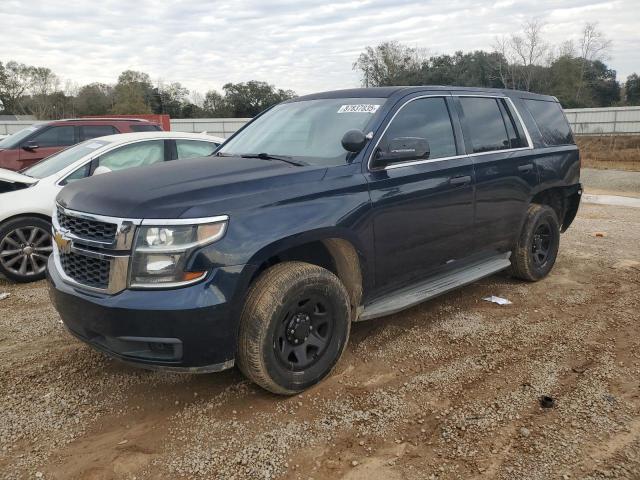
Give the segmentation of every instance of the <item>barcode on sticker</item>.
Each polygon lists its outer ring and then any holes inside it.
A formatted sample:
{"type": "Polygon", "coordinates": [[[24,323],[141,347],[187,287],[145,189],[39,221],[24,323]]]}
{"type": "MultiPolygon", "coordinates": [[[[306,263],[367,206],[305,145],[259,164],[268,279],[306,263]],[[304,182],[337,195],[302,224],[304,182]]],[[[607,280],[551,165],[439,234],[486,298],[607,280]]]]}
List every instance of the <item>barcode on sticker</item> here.
{"type": "Polygon", "coordinates": [[[350,105],[343,105],[338,109],[337,113],[375,113],[380,105],[372,104],[352,104],[350,105]]]}

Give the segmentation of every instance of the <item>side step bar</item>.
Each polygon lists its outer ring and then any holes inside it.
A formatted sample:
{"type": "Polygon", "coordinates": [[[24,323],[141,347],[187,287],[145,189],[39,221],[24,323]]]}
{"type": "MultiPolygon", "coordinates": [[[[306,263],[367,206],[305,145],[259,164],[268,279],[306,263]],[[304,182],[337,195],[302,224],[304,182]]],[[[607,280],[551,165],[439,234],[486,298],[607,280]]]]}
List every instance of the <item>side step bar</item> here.
{"type": "Polygon", "coordinates": [[[509,259],[512,252],[507,252],[465,266],[465,267],[438,275],[416,284],[391,293],[380,298],[365,306],[356,321],[367,320],[396,313],[457,288],[474,282],[511,266],[509,259]]]}

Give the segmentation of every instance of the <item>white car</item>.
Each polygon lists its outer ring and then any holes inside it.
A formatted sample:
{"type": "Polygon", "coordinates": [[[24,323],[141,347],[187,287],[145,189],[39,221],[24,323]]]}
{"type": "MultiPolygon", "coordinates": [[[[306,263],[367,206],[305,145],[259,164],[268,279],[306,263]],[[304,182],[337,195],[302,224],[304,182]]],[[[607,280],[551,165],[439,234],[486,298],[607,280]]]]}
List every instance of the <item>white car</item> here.
{"type": "Polygon", "coordinates": [[[44,278],[47,258],[52,251],[51,238],[51,215],[58,192],[67,184],[93,175],[163,162],[210,155],[225,139],[204,134],[154,131],[113,135],[91,139],[73,146],[44,159],[20,173],[0,168],[0,273],[18,282],[28,282],[44,278]]]}

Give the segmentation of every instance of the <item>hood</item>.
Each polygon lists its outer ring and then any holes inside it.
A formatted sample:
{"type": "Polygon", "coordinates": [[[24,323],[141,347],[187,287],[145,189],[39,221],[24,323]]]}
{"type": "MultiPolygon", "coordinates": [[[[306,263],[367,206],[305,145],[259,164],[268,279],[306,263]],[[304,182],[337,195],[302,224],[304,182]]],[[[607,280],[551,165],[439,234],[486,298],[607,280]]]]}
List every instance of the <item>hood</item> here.
{"type": "Polygon", "coordinates": [[[176,160],[148,167],[140,167],[93,177],[70,184],[61,191],[57,198],[58,203],[67,208],[88,213],[125,218],[194,218],[228,214],[235,210],[247,208],[270,201],[282,201],[287,195],[287,190],[296,185],[311,182],[317,182],[323,178],[327,167],[311,166],[299,167],[275,160],[266,160],[235,157],[206,157],[198,159],[176,160]]]}
{"type": "Polygon", "coordinates": [[[20,183],[29,185],[37,183],[39,179],[31,177],[6,169],[0,168],[0,181],[12,183],[20,183]]]}

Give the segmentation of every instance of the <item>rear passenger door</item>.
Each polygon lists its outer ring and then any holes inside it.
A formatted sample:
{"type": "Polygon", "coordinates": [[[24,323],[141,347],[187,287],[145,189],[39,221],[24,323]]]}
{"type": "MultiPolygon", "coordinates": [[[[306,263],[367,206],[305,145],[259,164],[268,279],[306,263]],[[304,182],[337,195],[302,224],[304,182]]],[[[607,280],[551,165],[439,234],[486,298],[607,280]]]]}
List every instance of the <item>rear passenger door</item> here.
{"type": "Polygon", "coordinates": [[[461,154],[464,147],[460,141],[461,133],[450,98],[445,95],[414,97],[401,105],[392,118],[372,155],[367,173],[372,204],[376,259],[376,284],[379,290],[392,289],[425,277],[431,273],[449,268],[470,253],[473,234],[473,167],[471,159],[461,154]],[[419,137],[428,141],[430,149],[429,157],[375,167],[376,154],[384,151],[391,140],[404,137],[419,137]]]}
{"type": "Polygon", "coordinates": [[[482,252],[504,251],[511,250],[520,230],[533,191],[538,183],[538,175],[530,142],[517,113],[508,98],[480,96],[458,96],[458,106],[465,138],[465,145],[467,152],[473,160],[476,177],[475,199],[476,209],[474,226],[475,236],[474,250],[482,252]]]}

